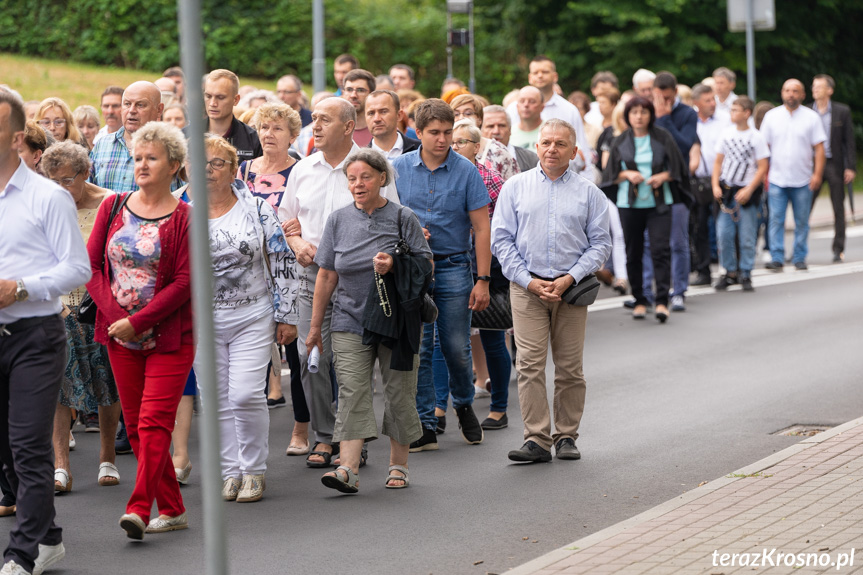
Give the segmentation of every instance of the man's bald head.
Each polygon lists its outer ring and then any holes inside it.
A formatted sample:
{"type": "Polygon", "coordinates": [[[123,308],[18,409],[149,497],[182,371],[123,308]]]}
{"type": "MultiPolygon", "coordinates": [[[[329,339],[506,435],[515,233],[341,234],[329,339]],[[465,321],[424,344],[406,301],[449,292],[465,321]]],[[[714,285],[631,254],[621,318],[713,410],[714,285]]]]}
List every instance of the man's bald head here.
{"type": "Polygon", "coordinates": [[[122,117],[123,127],[131,134],[147,123],[153,121],[158,121],[161,117],[163,107],[161,103],[161,91],[156,84],[146,81],[138,81],[128,86],[124,92],[122,100],[122,117]]]}
{"type": "Polygon", "coordinates": [[[356,109],[350,102],[342,98],[326,98],[318,103],[315,107],[315,110],[327,110],[329,114],[339,119],[340,123],[347,124],[349,121],[356,122],[356,109]]]}
{"type": "Polygon", "coordinates": [[[792,78],[785,81],[781,91],[781,95],[783,103],[789,110],[793,111],[801,104],[805,97],[805,86],[800,80],[792,78]]]}
{"type": "Polygon", "coordinates": [[[352,137],[356,122],[356,108],[348,101],[341,98],[328,98],[321,101],[316,105],[312,114],[312,129],[315,148],[323,152],[325,157],[340,157],[343,152],[345,156],[352,145],[352,137]]]}
{"type": "Polygon", "coordinates": [[[523,120],[533,124],[537,123],[541,117],[541,113],[544,107],[544,98],[541,91],[537,88],[533,86],[527,86],[519,90],[517,101],[517,112],[519,117],[523,120]]]}

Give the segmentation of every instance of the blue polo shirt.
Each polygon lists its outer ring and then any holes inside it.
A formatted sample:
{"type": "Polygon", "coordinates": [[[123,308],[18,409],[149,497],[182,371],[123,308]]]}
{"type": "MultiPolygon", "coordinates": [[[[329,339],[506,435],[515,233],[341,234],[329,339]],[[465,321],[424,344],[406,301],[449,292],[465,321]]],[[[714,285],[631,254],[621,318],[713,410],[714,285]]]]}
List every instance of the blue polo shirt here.
{"type": "Polygon", "coordinates": [[[449,149],[445,162],[433,171],[428,169],[421,159],[421,148],[402,155],[394,160],[393,165],[397,173],[396,185],[401,203],[415,212],[422,226],[430,232],[429,246],[435,255],[446,255],[469,251],[471,247],[470,236],[471,223],[469,212],[486,206],[490,203],[488,192],[476,166],[462,156],[449,149]]]}

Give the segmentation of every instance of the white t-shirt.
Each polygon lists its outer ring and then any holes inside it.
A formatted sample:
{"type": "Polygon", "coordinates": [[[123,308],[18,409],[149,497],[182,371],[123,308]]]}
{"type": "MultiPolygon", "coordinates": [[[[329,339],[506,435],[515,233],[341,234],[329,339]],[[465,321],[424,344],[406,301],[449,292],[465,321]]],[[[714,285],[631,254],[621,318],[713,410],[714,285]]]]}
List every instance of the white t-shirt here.
{"type": "Polygon", "coordinates": [[[715,114],[704,122],[699,115],[697,126],[697,133],[701,146],[701,156],[698,168],[695,173],[695,177],[710,177],[712,174],[716,154],[718,150],[717,145],[721,137],[729,126],[730,122],[727,118],[715,114]]]}
{"type": "Polygon", "coordinates": [[[771,151],[770,183],[780,187],[799,188],[808,185],[814,169],[814,152],[813,147],[827,140],[823,125],[816,111],[802,105],[790,113],[784,105],[772,109],[765,114],[761,127],[761,131],[771,151]]]}
{"type": "Polygon", "coordinates": [[[738,130],[736,126],[731,126],[723,132],[716,146],[715,152],[724,156],[721,169],[720,180],[730,186],[744,186],[751,182],[757,170],[757,161],[770,157],[770,151],[762,134],[751,128],[744,131],[738,130]]]}
{"type": "Polygon", "coordinates": [[[239,325],[273,313],[272,301],[269,295],[265,277],[266,270],[263,263],[260,240],[257,236],[256,229],[248,217],[241,203],[239,201],[223,216],[209,220],[209,237],[214,279],[214,314],[216,326],[239,325]]]}

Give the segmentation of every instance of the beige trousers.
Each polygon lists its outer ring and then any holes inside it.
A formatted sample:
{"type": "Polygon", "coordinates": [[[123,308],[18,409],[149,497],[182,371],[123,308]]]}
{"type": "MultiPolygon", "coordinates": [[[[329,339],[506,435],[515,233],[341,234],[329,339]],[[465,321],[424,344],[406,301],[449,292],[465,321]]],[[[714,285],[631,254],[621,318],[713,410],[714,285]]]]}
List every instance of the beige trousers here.
{"type": "Polygon", "coordinates": [[[583,352],[587,314],[587,306],[575,306],[562,302],[546,302],[515,283],[511,283],[510,292],[517,354],[516,363],[519,399],[524,425],[524,439],[533,441],[546,450],[563,438],[577,439],[579,426],[584,409],[586,384],[583,373],[583,352]],[[546,365],[550,339],[554,369],[553,413],[555,432],[551,432],[551,420],[546,387],[546,365]]]}

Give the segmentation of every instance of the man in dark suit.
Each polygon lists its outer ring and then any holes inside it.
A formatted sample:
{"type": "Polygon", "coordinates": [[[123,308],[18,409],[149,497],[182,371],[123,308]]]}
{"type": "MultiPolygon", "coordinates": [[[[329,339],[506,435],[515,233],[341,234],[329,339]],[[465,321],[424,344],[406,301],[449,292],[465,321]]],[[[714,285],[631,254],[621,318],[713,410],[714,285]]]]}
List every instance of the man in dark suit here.
{"type": "Polygon", "coordinates": [[[398,131],[398,124],[404,113],[400,108],[399,96],[394,92],[389,90],[376,90],[367,97],[365,107],[366,123],[371,133],[373,138],[368,147],[372,148],[382,153],[390,161],[403,154],[418,149],[420,145],[420,141],[406,136],[398,131]]]}
{"type": "Polygon", "coordinates": [[[511,132],[511,121],[504,107],[496,105],[485,106],[483,113],[483,123],[481,127],[483,136],[498,141],[506,146],[510,154],[514,156],[517,162],[519,172],[524,172],[537,166],[539,160],[537,154],[531,150],[510,144],[511,132]]]}
{"type": "MultiPolygon", "coordinates": [[[[856,175],[856,150],[851,113],[848,106],[831,100],[835,87],[835,81],[830,75],[820,74],[814,77],[812,87],[814,102],[811,107],[819,114],[827,136],[825,147],[826,162],[823,179],[829,185],[835,221],[835,229],[832,247],[834,256],[832,261],[839,262],[844,261],[845,235],[845,211],[844,202],[846,185],[852,183],[856,175]]],[[[812,204],[813,208],[820,190],[813,193],[812,204]]]]}

